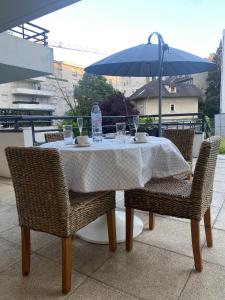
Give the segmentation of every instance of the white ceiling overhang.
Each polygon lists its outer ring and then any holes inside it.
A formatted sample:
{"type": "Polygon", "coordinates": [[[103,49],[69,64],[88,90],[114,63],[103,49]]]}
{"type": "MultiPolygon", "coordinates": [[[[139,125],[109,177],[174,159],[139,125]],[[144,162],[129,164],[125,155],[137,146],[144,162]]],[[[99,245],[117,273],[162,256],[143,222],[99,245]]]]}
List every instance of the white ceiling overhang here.
{"type": "Polygon", "coordinates": [[[15,0],[0,0],[0,32],[2,32],[19,25],[30,21],[55,11],[63,8],[81,0],[15,0]]]}

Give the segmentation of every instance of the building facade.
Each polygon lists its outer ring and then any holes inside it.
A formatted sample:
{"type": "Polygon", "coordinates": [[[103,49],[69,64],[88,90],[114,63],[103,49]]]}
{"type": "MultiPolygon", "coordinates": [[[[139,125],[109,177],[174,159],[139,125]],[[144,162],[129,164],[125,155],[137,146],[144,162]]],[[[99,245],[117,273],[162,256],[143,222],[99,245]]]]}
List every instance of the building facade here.
{"type": "MultiPolygon", "coordinates": [[[[202,95],[201,90],[196,87],[196,86],[189,82],[181,83],[176,83],[166,80],[168,81],[163,81],[162,92],[163,101],[162,102],[162,113],[165,114],[198,113],[198,98],[202,95]]],[[[138,110],[140,114],[147,115],[158,115],[158,80],[153,80],[136,91],[130,98],[135,103],[138,110]]]]}

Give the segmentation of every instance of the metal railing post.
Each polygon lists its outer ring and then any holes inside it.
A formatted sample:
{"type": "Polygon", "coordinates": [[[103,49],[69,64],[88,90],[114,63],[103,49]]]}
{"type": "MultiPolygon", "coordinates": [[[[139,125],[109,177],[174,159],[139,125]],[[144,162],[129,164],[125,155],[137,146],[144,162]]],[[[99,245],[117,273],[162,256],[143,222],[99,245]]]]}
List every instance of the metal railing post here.
{"type": "Polygon", "coordinates": [[[16,131],[17,129],[18,131],[19,127],[18,120],[16,118],[15,123],[14,127],[16,131]]]}
{"type": "Polygon", "coordinates": [[[202,132],[204,132],[205,126],[205,118],[204,114],[200,115],[202,116],[202,132]]]}
{"type": "Polygon", "coordinates": [[[31,125],[32,135],[33,146],[34,146],[36,142],[35,137],[34,123],[34,121],[31,121],[31,125]]]}

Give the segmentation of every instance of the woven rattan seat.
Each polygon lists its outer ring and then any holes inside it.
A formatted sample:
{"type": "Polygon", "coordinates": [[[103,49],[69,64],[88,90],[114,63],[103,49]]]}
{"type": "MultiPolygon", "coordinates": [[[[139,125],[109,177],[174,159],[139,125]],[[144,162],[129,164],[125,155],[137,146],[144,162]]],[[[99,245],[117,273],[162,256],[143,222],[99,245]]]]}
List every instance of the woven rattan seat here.
{"type": "MultiPolygon", "coordinates": [[[[147,183],[143,189],[141,191],[142,194],[147,194],[147,196],[150,192],[154,197],[163,198],[167,199],[176,198],[183,201],[185,198],[188,202],[189,201],[191,192],[191,182],[190,182],[186,180],[179,180],[175,178],[171,177],[164,179],[154,179],[147,183]]],[[[135,191],[138,193],[139,190],[135,191]]]]}
{"type": "Polygon", "coordinates": [[[176,176],[174,177],[180,179],[191,178],[192,172],[192,153],[194,138],[194,133],[195,135],[194,129],[190,128],[186,129],[164,129],[163,134],[163,136],[173,142],[177,147],[180,151],[186,161],[189,163],[191,171],[176,176]]]}
{"type": "Polygon", "coordinates": [[[70,191],[69,196],[71,207],[71,231],[75,232],[82,228],[108,211],[115,208],[115,194],[112,192],[85,193],[77,193],[70,191]]]}
{"type": "Polygon", "coordinates": [[[103,214],[107,214],[109,241],[109,247],[111,251],[115,251],[116,247],[115,214],[115,192],[109,192],[89,193],[85,194],[68,191],[61,157],[59,151],[55,149],[12,147],[8,147],[6,150],[7,159],[11,174],[16,197],[17,208],[22,236],[22,269],[23,275],[27,275],[30,270],[30,229],[44,232],[58,236],[62,239],[62,289],[64,293],[70,292],[71,284],[72,256],[72,237],[75,232],[93,221],[103,214]]]}
{"type": "Polygon", "coordinates": [[[191,220],[192,240],[196,271],[201,271],[202,267],[201,259],[200,238],[200,234],[199,223],[204,216],[207,245],[212,246],[211,224],[210,217],[210,207],[212,199],[214,174],[215,170],[217,156],[220,140],[218,137],[212,137],[202,143],[194,174],[193,181],[178,179],[172,177],[164,179],[154,179],[147,183],[143,189],[138,189],[130,190],[125,192],[126,220],[126,248],[129,252],[132,248],[132,237],[133,231],[132,227],[133,217],[133,210],[136,209],[147,211],[149,212],[149,229],[154,229],[154,213],[182,218],[186,218],[191,220]]]}
{"type": "Polygon", "coordinates": [[[58,140],[63,140],[64,138],[63,133],[61,132],[55,132],[53,133],[45,133],[45,141],[46,143],[51,142],[60,141],[58,140]]]}

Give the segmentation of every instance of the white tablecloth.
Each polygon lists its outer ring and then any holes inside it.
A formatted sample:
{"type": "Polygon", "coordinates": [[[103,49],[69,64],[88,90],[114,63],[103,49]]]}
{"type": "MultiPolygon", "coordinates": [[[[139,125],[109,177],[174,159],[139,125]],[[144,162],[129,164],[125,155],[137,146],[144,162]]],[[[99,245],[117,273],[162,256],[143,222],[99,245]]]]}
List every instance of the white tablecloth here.
{"type": "Polygon", "coordinates": [[[64,164],[68,187],[72,190],[79,192],[90,192],[112,190],[125,190],[143,187],[145,183],[149,181],[152,177],[166,177],[181,173],[189,170],[189,166],[175,145],[171,142],[164,138],[148,137],[148,142],[140,144],[132,142],[120,143],[115,140],[105,140],[100,143],[91,143],[91,147],[78,147],[74,145],[65,145],[64,141],[55,142],[44,144],[40,147],[51,148],[58,148],[61,152],[64,164]]]}

